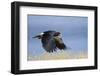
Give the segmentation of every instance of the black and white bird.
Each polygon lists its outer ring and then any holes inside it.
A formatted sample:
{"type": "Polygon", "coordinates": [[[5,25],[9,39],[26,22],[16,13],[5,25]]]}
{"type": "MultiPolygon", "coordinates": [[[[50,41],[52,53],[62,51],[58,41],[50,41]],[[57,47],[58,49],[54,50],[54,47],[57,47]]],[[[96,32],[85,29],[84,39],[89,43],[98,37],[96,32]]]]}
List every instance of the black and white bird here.
{"type": "Polygon", "coordinates": [[[54,31],[50,30],[51,31],[46,31],[42,33],[39,33],[41,34],[31,38],[36,38],[41,39],[42,45],[45,50],[50,53],[51,52],[57,51],[57,49],[63,50],[67,49],[67,48],[62,39],[60,35],[62,33],[54,31]]]}

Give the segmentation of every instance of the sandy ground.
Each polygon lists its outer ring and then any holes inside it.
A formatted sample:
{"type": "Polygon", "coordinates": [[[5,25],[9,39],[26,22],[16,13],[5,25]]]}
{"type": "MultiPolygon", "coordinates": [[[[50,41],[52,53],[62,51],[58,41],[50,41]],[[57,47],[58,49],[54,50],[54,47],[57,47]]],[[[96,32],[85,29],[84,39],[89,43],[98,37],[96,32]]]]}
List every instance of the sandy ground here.
{"type": "Polygon", "coordinates": [[[56,60],[61,59],[81,59],[89,57],[87,56],[88,54],[83,51],[75,53],[74,52],[70,52],[70,50],[68,51],[69,50],[65,51],[59,51],[51,53],[49,53],[45,52],[40,55],[35,55],[37,56],[33,55],[29,55],[28,57],[28,61],[39,60],[55,60],[58,59],[56,60]]]}

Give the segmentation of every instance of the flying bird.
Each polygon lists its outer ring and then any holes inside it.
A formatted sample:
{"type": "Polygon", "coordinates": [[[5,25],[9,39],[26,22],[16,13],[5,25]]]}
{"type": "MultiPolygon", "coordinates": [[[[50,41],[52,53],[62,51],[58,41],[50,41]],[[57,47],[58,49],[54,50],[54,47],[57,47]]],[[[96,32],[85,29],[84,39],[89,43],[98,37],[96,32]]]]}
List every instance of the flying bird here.
{"type": "Polygon", "coordinates": [[[46,51],[50,53],[51,52],[57,51],[57,49],[63,50],[67,49],[67,48],[62,39],[60,35],[62,33],[50,30],[48,31],[44,31],[46,32],[41,33],[38,35],[34,37],[31,38],[37,38],[41,40],[42,45],[45,50],[46,51]]]}

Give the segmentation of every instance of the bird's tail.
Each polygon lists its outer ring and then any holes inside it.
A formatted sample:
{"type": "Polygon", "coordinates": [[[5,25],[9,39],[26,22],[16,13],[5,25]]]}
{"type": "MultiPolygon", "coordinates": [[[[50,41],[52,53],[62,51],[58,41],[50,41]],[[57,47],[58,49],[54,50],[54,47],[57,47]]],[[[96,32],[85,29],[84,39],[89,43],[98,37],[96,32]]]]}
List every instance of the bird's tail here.
{"type": "Polygon", "coordinates": [[[64,50],[68,50],[72,49],[64,44],[61,44],[61,48],[58,49],[64,50]]]}

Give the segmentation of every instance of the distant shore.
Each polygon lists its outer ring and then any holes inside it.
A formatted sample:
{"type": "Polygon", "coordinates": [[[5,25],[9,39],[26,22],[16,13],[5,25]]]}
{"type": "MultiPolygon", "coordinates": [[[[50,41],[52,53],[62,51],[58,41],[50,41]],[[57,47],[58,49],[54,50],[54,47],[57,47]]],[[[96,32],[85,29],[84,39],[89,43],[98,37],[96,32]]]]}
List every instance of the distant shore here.
{"type": "Polygon", "coordinates": [[[88,53],[83,51],[77,52],[78,53],[72,52],[70,50],[68,51],[60,51],[52,53],[49,53],[45,52],[39,55],[28,55],[28,60],[27,58],[28,61],[41,60],[53,60],[66,59],[83,59],[88,58],[88,53]]]}

